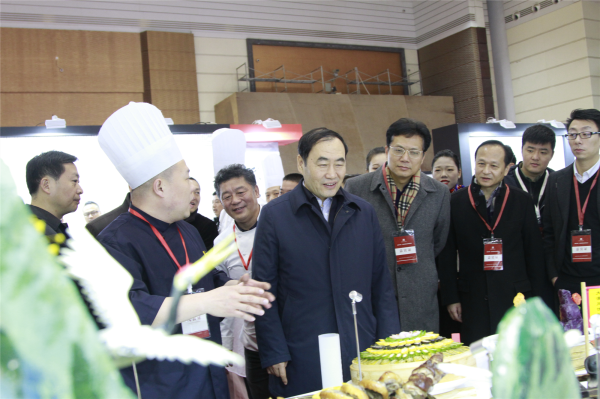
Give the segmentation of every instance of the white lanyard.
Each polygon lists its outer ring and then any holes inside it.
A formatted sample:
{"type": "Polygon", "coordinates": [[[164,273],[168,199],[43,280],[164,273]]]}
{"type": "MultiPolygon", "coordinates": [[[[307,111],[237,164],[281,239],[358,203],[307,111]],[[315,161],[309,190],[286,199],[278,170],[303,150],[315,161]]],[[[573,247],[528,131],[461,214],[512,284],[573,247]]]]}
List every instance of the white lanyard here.
{"type": "MultiPolygon", "coordinates": [[[[537,215],[538,221],[541,217],[540,209],[539,207],[541,199],[544,193],[547,182],[548,177],[549,173],[546,169],[545,173],[544,180],[542,187],[540,191],[538,200],[537,205],[533,205],[535,206],[536,217],[537,215]]],[[[528,190],[520,176],[520,174],[519,170],[516,170],[515,173],[520,185],[525,192],[528,192],[528,190]]]]}

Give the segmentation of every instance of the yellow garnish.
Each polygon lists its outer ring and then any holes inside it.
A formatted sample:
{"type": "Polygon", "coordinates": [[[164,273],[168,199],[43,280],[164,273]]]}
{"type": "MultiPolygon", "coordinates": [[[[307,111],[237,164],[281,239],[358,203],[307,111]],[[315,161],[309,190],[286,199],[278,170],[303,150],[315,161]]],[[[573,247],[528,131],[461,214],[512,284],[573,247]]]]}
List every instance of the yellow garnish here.
{"type": "Polygon", "coordinates": [[[525,303],[525,298],[523,294],[519,292],[514,298],[513,301],[514,306],[517,307],[525,303]]]}
{"type": "Polygon", "coordinates": [[[59,244],[61,244],[65,242],[66,238],[64,234],[60,233],[59,233],[54,236],[54,241],[59,244]]]}
{"type": "Polygon", "coordinates": [[[58,256],[60,250],[60,246],[54,243],[48,245],[48,252],[53,255],[58,256]]]}
{"type": "Polygon", "coordinates": [[[45,228],[46,224],[43,220],[37,219],[36,218],[33,222],[34,227],[38,232],[43,234],[45,232],[45,228]]]}

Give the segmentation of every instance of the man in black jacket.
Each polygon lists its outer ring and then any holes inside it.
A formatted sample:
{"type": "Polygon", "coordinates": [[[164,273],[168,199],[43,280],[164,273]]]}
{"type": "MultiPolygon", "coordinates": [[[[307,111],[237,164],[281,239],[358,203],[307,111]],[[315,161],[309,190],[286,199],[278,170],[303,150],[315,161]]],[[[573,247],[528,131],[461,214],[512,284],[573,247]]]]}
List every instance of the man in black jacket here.
{"type": "Polygon", "coordinates": [[[86,224],[86,229],[96,238],[100,233],[106,227],[121,214],[128,212],[131,202],[130,195],[128,192],[124,201],[121,205],[114,209],[102,215],[97,218],[86,224]]]}
{"type": "Polygon", "coordinates": [[[547,167],[553,156],[556,142],[556,135],[552,129],[543,125],[537,124],[526,129],[523,134],[522,141],[522,151],[523,161],[516,165],[512,166],[504,180],[505,184],[522,189],[530,194],[533,200],[539,227],[542,228],[542,223],[541,214],[544,206],[545,194],[549,176],[553,171],[547,167]]]}
{"type": "Polygon", "coordinates": [[[549,179],[545,211],[543,217],[545,252],[548,274],[556,289],[563,289],[580,293],[580,284],[585,281],[587,285],[600,285],[600,221],[600,198],[597,181],[600,167],[600,111],[595,109],[575,109],[567,121],[567,140],[576,159],[574,163],[551,175],[549,179]]]}
{"type": "Polygon", "coordinates": [[[519,189],[510,187],[503,183],[503,179],[508,172],[508,157],[503,144],[499,141],[489,140],[480,145],[475,154],[475,176],[469,188],[455,192],[451,197],[451,225],[446,245],[440,256],[440,277],[442,300],[454,320],[461,322],[461,341],[467,344],[494,333],[505,312],[512,307],[515,295],[520,292],[527,297],[540,296],[548,303],[553,300],[550,282],[545,273],[544,259],[540,255],[543,249],[531,196],[519,189]],[[460,271],[457,271],[457,251],[460,259],[460,271]]]}
{"type": "Polygon", "coordinates": [[[190,176],[190,183],[193,189],[193,199],[190,204],[191,208],[190,215],[185,221],[193,225],[198,231],[206,247],[207,251],[213,248],[215,238],[219,235],[217,224],[208,218],[198,213],[198,209],[200,201],[200,186],[197,180],[190,176]]]}
{"type": "Polygon", "coordinates": [[[66,236],[56,241],[64,245],[64,238],[69,238],[66,230],[68,226],[61,221],[64,216],[77,210],[83,191],[79,183],[79,174],[75,165],[76,157],[60,151],[48,151],[33,158],[26,164],[26,180],[31,199],[30,210],[37,218],[46,222],[45,235],[52,237],[60,233],[66,236]]]}

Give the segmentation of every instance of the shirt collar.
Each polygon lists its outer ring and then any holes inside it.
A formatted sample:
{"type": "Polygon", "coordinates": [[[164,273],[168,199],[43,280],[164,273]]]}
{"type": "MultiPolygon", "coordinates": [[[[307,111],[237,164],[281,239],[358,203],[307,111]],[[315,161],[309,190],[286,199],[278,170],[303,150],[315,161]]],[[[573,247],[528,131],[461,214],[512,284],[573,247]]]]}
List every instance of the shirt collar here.
{"type": "Polygon", "coordinates": [[[237,226],[237,222],[234,222],[236,227],[239,232],[244,233],[252,230],[256,228],[260,217],[260,213],[262,210],[262,208],[259,204],[259,213],[257,217],[257,221],[255,223],[251,228],[247,230],[243,230],[238,224],[237,226]]]}
{"type": "MultiPolygon", "coordinates": [[[[166,231],[166,230],[172,225],[168,223],[158,219],[150,215],[138,208],[131,204],[130,207],[138,212],[153,226],[159,231],[161,232],[161,233],[166,231]]],[[[132,216],[136,219],[138,219],[138,217],[132,214],[132,216]]],[[[142,221],[145,225],[146,223],[142,221]]]]}
{"type": "Polygon", "coordinates": [[[53,230],[57,232],[59,231],[59,227],[61,224],[61,220],[59,219],[51,213],[44,209],[30,204],[30,208],[32,212],[38,219],[42,220],[53,230]]]}
{"type": "Polygon", "coordinates": [[[581,184],[585,183],[589,179],[596,174],[600,167],[600,158],[597,163],[591,168],[583,173],[582,175],[578,173],[576,166],[576,162],[573,163],[573,166],[574,174],[578,182],[581,184]]]}
{"type": "MultiPolygon", "coordinates": [[[[490,206],[493,206],[493,202],[495,198],[499,193],[502,186],[503,181],[500,182],[500,183],[490,196],[489,199],[486,199],[486,208],[490,208],[490,206]]],[[[484,197],[485,199],[485,195],[482,190],[480,185],[478,183],[476,177],[473,177],[475,184],[477,184],[479,188],[479,195],[484,197]]]]}

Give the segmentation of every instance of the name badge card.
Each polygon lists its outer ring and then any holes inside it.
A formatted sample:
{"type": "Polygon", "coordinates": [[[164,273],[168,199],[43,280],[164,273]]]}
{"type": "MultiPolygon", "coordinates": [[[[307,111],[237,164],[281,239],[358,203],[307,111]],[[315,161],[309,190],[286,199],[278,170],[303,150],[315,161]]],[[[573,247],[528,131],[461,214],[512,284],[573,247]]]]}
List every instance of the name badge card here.
{"type": "Polygon", "coordinates": [[[496,238],[492,238],[483,240],[484,246],[484,271],[502,271],[503,269],[502,239],[496,238]]]}
{"type": "Polygon", "coordinates": [[[572,262],[592,262],[591,231],[592,230],[577,230],[571,232],[572,246],[572,262]]]}
{"type": "Polygon", "coordinates": [[[399,233],[393,237],[394,239],[394,244],[396,259],[398,265],[405,264],[413,263],[417,263],[417,256],[415,240],[414,234],[414,230],[404,230],[399,233]]]}
{"type": "MultiPolygon", "coordinates": [[[[182,322],[182,326],[183,334],[188,335],[193,335],[200,338],[210,338],[211,334],[210,333],[208,322],[206,313],[204,314],[182,322]]],[[[195,291],[189,294],[204,292],[204,288],[200,288],[195,291]]],[[[191,286],[187,289],[191,292],[191,286]]]]}

